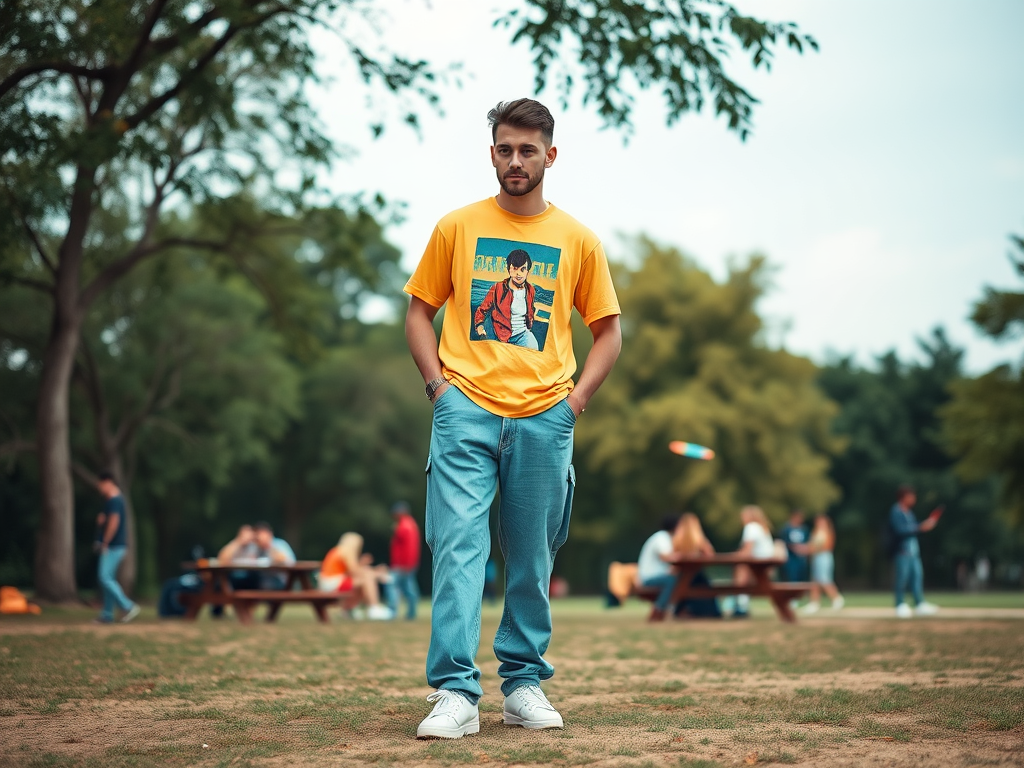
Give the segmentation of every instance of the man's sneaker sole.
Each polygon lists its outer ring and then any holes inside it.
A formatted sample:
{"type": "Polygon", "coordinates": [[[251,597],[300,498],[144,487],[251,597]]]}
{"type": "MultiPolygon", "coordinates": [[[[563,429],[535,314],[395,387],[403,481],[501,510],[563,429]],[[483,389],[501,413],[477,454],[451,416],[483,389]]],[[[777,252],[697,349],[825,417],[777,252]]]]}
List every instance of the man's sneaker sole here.
{"type": "Polygon", "coordinates": [[[520,726],[531,730],[550,729],[559,729],[564,728],[564,724],[561,718],[557,720],[539,721],[527,720],[508,712],[503,712],[503,722],[507,725],[520,726]]]}
{"type": "Polygon", "coordinates": [[[477,716],[462,726],[457,728],[447,728],[428,726],[420,726],[417,731],[417,739],[430,739],[434,738],[447,739],[456,739],[464,736],[478,733],[480,729],[479,722],[479,716],[477,716]]]}

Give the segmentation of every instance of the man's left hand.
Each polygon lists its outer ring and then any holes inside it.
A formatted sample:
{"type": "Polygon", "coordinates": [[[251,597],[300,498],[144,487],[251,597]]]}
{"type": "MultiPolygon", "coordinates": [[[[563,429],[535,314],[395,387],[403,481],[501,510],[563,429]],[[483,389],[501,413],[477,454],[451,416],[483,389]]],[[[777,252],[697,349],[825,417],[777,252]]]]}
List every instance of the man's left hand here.
{"type": "Polygon", "coordinates": [[[584,409],[585,405],[581,405],[576,402],[573,393],[567,396],[566,400],[568,404],[577,418],[580,416],[584,409]]]}

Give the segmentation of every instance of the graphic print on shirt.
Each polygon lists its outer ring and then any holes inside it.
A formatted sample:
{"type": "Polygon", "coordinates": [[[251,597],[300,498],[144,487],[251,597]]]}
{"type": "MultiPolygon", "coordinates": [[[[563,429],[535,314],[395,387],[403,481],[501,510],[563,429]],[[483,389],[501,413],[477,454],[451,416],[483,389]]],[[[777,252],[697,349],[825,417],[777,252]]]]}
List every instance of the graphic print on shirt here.
{"type": "Polygon", "coordinates": [[[560,249],[539,244],[492,238],[478,238],[472,275],[470,339],[480,341],[496,341],[542,352],[547,338],[560,257],[560,249]]]}

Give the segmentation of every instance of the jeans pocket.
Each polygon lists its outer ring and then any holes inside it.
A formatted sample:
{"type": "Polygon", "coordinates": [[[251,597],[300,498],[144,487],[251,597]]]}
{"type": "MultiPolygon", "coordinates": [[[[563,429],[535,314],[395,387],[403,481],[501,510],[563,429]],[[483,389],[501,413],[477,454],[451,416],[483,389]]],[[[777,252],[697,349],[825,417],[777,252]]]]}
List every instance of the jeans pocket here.
{"type": "Polygon", "coordinates": [[[571,421],[574,426],[577,420],[577,416],[568,402],[567,398],[562,400],[560,404],[566,412],[571,421]]]}
{"type": "Polygon", "coordinates": [[[445,390],[439,395],[435,397],[433,401],[431,401],[434,408],[436,409],[437,405],[446,398],[446,397],[454,387],[454,384],[449,383],[445,390]]]}

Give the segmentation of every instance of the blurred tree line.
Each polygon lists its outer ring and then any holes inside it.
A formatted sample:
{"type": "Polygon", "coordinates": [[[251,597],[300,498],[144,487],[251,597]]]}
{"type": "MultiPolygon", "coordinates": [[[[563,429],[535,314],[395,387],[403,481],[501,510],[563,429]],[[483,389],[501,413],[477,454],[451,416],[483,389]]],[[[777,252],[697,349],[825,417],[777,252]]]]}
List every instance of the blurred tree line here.
{"type": "MultiPolygon", "coordinates": [[[[837,579],[850,586],[885,587],[887,564],[878,550],[879,532],[899,482],[916,483],[923,507],[945,503],[943,523],[922,541],[929,582],[951,587],[957,563],[985,553],[999,570],[1024,559],[1024,537],[1009,507],[1000,507],[1000,475],[961,480],[943,432],[957,389],[985,379],[963,377],[962,356],[939,329],[921,343],[920,360],[904,361],[891,351],[866,368],[840,357],[821,366],[766,343],[756,304],[768,287],[769,265],[760,254],[734,265],[721,283],[676,249],[638,238],[614,262],[623,313],[624,351],[614,372],[577,426],[577,488],[571,539],[555,566],[577,591],[598,591],[610,559],[632,559],[665,512],[698,512],[719,550],[731,549],[739,537],[738,507],[757,501],[778,524],[795,508],[833,514],[839,535],[837,579]],[[672,438],[714,446],[715,461],[686,460],[666,450],[672,438]]],[[[304,254],[279,281],[302,283],[289,310],[318,352],[308,356],[294,340],[295,326],[278,322],[271,302],[233,269],[201,253],[142,266],[99,300],[82,339],[72,387],[72,449],[81,482],[76,485],[76,575],[81,585],[93,584],[92,522],[100,501],[89,485],[90,472],[115,460],[122,465],[134,514],[140,586],[147,590],[174,573],[196,543],[212,552],[228,540],[240,523],[268,519],[303,558],[319,559],[346,529],[361,531],[375,556],[386,558],[390,503],[406,498],[421,521],[430,413],[399,322],[363,324],[350,309],[369,289],[345,269],[329,264],[309,241],[297,245],[287,233],[275,247],[304,254]]],[[[4,436],[23,439],[32,432],[32,391],[39,373],[37,301],[29,288],[0,287],[0,382],[4,436]]],[[[38,474],[29,454],[10,452],[0,477],[0,524],[7,533],[0,551],[0,581],[30,586],[33,537],[38,529],[38,474]]],[[[379,282],[376,294],[403,308],[396,257],[371,216],[335,221],[390,280],[379,282]]],[[[577,355],[584,358],[590,334],[577,322],[577,355]]],[[[210,225],[182,220],[184,229],[210,225]]]]}

